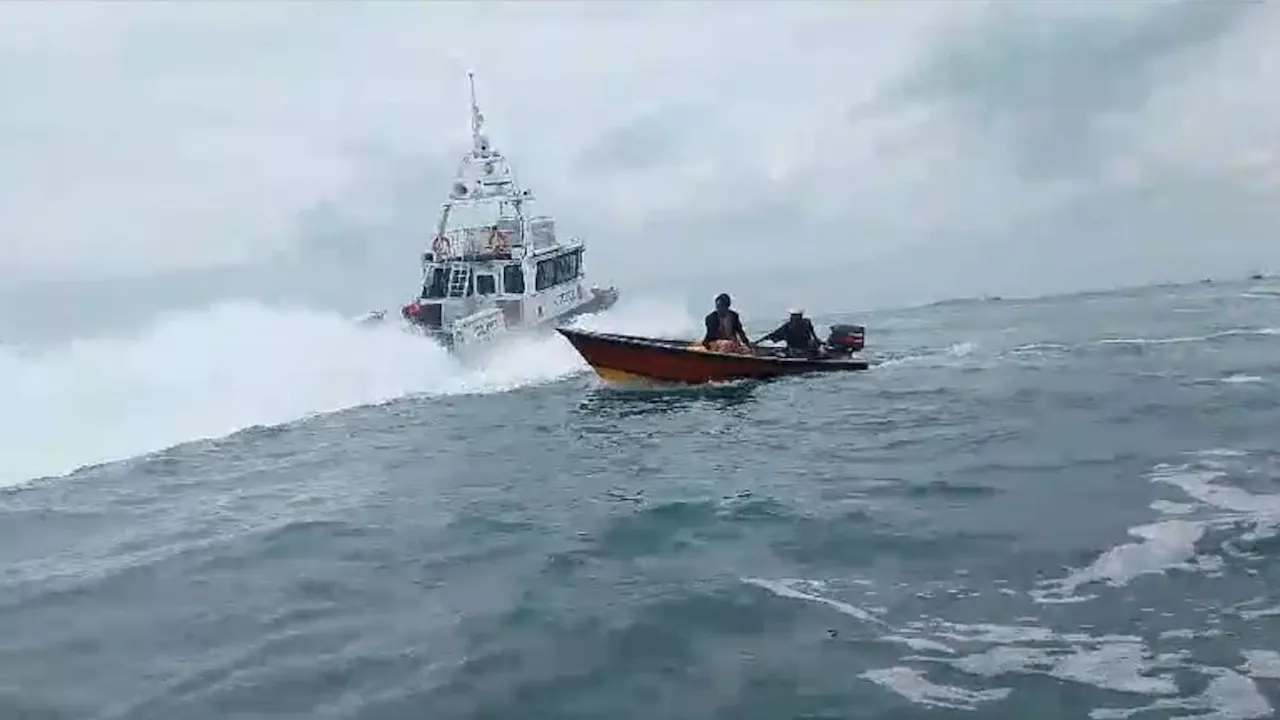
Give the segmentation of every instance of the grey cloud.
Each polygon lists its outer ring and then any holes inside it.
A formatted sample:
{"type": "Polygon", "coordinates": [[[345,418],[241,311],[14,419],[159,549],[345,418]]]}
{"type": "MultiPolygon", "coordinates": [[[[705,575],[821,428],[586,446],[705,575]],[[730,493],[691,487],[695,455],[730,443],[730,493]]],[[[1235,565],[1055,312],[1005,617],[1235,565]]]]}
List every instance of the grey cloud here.
{"type": "Polygon", "coordinates": [[[1113,10],[1107,7],[1082,11],[1016,3],[995,3],[973,23],[961,26],[924,57],[918,67],[888,96],[896,103],[940,103],[949,111],[949,120],[968,124],[977,139],[1000,151],[1007,150],[1018,172],[1031,178],[1092,170],[1110,153],[1121,151],[1128,138],[1116,136],[1100,118],[1139,110],[1155,86],[1168,75],[1169,62],[1196,50],[1206,50],[1253,14],[1260,3],[1238,2],[1180,2],[1172,3],[1139,3],[1113,10]]]}
{"type": "MultiPolygon", "coordinates": [[[[215,4],[137,5],[119,14],[56,12],[68,26],[18,42],[0,30],[0,93],[22,100],[23,111],[0,116],[0,288],[63,275],[122,277],[94,285],[82,297],[133,294],[198,301],[218,294],[299,299],[352,312],[398,301],[417,283],[417,259],[466,139],[465,69],[475,66],[492,136],[566,231],[590,238],[590,270],[629,288],[686,283],[692,275],[724,290],[743,272],[761,273],[746,286],[806,303],[862,304],[1068,285],[1196,271],[1214,247],[1223,263],[1280,249],[1248,242],[1280,219],[1256,197],[1242,193],[1239,174],[1218,169],[1211,147],[1166,143],[1199,162],[1180,163],[1136,142],[1194,101],[1169,94],[1192,69],[1212,88],[1204,48],[1227,54],[1252,7],[1228,3],[1019,6],[946,3],[699,4],[215,4]],[[1140,180],[1125,186],[1108,178],[1117,156],[1130,160],[1140,180]],[[1160,95],[1163,117],[1147,106],[1160,95]]],[[[1201,108],[1197,119],[1229,138],[1236,119],[1201,108]]],[[[1264,76],[1231,89],[1235,97],[1271,92],[1264,76]]],[[[58,24],[20,2],[30,27],[58,24]]],[[[82,295],[74,283],[45,287],[60,299],[82,295]]],[[[1276,54],[1274,42],[1251,51],[1276,54]]]]}
{"type": "Polygon", "coordinates": [[[689,143],[689,130],[695,127],[690,113],[671,107],[649,111],[629,119],[625,123],[605,129],[575,157],[574,166],[589,177],[598,174],[651,169],[676,162],[681,149],[689,143]]]}

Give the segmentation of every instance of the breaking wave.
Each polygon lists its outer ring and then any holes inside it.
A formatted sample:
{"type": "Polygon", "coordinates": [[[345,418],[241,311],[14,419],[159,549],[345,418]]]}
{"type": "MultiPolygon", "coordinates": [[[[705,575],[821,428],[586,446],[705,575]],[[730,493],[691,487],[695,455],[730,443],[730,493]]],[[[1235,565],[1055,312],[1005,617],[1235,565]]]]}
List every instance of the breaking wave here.
{"type": "MultiPolygon", "coordinates": [[[[341,316],[309,310],[276,308],[254,303],[223,303],[202,310],[168,313],[135,335],[76,341],[31,353],[0,346],[0,434],[8,450],[0,471],[0,487],[32,479],[69,473],[80,467],[137,456],[193,440],[220,437],[251,426],[283,424],[309,416],[421,394],[455,395],[501,392],[562,379],[586,368],[569,344],[553,334],[517,338],[477,361],[464,365],[437,344],[393,326],[361,327],[341,316]]],[[[644,332],[684,332],[692,323],[683,308],[640,302],[621,304],[606,314],[582,318],[578,325],[644,332]]]]}

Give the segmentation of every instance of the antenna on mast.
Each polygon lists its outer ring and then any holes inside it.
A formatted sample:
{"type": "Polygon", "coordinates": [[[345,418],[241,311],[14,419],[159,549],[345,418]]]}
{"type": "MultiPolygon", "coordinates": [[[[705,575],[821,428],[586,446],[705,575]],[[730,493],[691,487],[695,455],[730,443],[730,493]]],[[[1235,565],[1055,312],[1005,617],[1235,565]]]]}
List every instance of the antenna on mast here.
{"type": "Polygon", "coordinates": [[[488,143],[481,131],[484,119],[477,103],[474,76],[474,72],[468,70],[468,77],[470,89],[471,109],[471,125],[473,144],[473,150],[476,155],[480,155],[488,150],[488,143]]]}

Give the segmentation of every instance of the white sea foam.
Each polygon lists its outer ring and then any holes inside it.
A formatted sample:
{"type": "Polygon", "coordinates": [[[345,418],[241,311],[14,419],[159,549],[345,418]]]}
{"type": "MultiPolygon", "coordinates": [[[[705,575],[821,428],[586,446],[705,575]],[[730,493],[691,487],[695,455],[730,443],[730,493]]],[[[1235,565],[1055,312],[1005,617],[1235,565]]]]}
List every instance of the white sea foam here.
{"type": "MultiPolygon", "coordinates": [[[[251,426],[282,424],[312,415],[419,394],[454,394],[499,392],[555,380],[583,371],[586,366],[568,343],[554,334],[517,338],[465,366],[434,343],[394,326],[362,327],[342,317],[307,310],[274,308],[252,303],[227,303],[197,311],[169,314],[133,336],[75,341],[36,353],[0,348],[0,486],[69,472],[82,466],[132,457],[196,439],[219,437],[251,426]]],[[[582,326],[645,333],[688,333],[694,322],[683,308],[640,301],[622,302],[610,312],[580,319],[582,326]]]]}
{"type": "Polygon", "coordinates": [[[1001,700],[1008,696],[1012,690],[1005,688],[998,688],[983,690],[969,690],[962,688],[936,684],[928,680],[922,672],[911,667],[896,666],[888,668],[865,671],[860,677],[885,687],[913,702],[926,706],[951,709],[974,710],[979,703],[1001,700]]]}
{"type": "MultiPolygon", "coordinates": [[[[1126,718],[1151,711],[1177,709],[1207,712],[1201,716],[1226,720],[1253,720],[1272,716],[1272,708],[1251,678],[1268,679],[1280,676],[1280,656],[1271,651],[1246,651],[1237,669],[1207,666],[1191,662],[1188,651],[1159,652],[1138,636],[1056,631],[1029,619],[1022,624],[958,623],[939,618],[923,617],[861,641],[885,641],[906,645],[920,654],[903,656],[895,665],[866,671],[858,676],[921,706],[976,711],[979,705],[1000,702],[1017,692],[1001,681],[1017,675],[1040,675],[1069,683],[1153,700],[1131,707],[1100,707],[1090,711],[1091,718],[1126,718]],[[1211,678],[1205,688],[1197,694],[1184,695],[1173,674],[1180,669],[1198,672],[1211,678]],[[929,666],[943,666],[970,679],[958,683],[952,678],[945,685],[930,677],[929,666]]],[[[851,599],[834,599],[821,581],[747,578],[746,582],[785,598],[804,601],[861,620],[872,633],[889,625],[879,614],[873,615],[851,599]]],[[[850,582],[848,592],[862,592],[850,582]]]]}
{"type": "MultiPolygon", "coordinates": [[[[1165,517],[1153,522],[1130,528],[1127,533],[1139,541],[1119,544],[1104,551],[1089,565],[1072,571],[1065,577],[1044,582],[1031,594],[1037,601],[1045,603],[1073,602],[1090,599],[1092,595],[1077,595],[1078,589],[1093,584],[1123,586],[1142,576],[1177,570],[1212,572],[1219,570],[1224,562],[1223,555],[1197,552],[1197,546],[1211,529],[1248,528],[1239,533],[1240,540],[1254,541],[1276,535],[1280,526],[1280,495],[1253,493],[1231,484],[1231,475],[1226,468],[1232,463],[1242,463],[1243,453],[1225,447],[1196,452],[1192,462],[1174,465],[1159,465],[1150,472],[1149,479],[1157,486],[1172,486],[1181,492],[1180,500],[1191,499],[1191,503],[1161,499],[1153,501],[1150,506],[1165,517]]],[[[1228,544],[1222,546],[1221,553],[1243,558],[1248,555],[1228,544]]]]}

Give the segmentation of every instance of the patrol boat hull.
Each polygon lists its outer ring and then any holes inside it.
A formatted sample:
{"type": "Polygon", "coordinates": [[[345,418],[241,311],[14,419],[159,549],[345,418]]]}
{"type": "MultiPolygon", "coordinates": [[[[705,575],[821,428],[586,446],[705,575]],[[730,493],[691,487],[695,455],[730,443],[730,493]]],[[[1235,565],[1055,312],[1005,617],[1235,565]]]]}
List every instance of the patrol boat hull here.
{"type": "Polygon", "coordinates": [[[831,357],[791,357],[781,350],[759,349],[750,354],[725,353],[706,350],[687,340],[663,339],[562,328],[557,328],[599,376],[606,381],[624,383],[641,381],[686,384],[699,384],[747,379],[764,379],[819,372],[843,372],[865,370],[871,366],[866,359],[850,355],[838,355],[831,357]]]}
{"type": "Polygon", "coordinates": [[[591,296],[582,304],[546,320],[525,325],[507,326],[500,314],[494,316],[493,322],[486,323],[478,317],[479,322],[471,323],[464,319],[447,328],[434,327],[414,317],[406,317],[406,320],[413,329],[431,338],[450,350],[476,346],[503,337],[522,332],[544,332],[564,323],[581,317],[606,311],[615,305],[621,294],[615,287],[593,288],[590,292],[591,296]]]}

